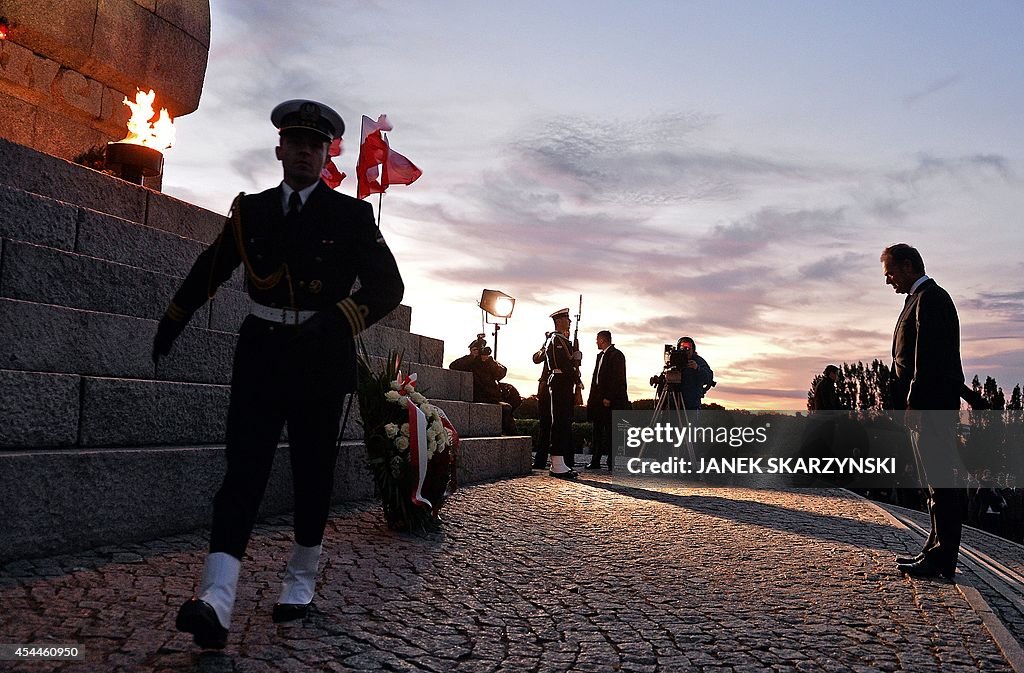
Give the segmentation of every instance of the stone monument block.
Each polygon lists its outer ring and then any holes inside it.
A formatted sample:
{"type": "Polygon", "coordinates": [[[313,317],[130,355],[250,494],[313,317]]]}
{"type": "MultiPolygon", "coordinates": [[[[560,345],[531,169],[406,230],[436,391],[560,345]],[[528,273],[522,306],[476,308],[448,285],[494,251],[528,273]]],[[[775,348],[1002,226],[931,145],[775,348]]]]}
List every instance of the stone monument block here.
{"type": "Polygon", "coordinates": [[[3,0],[0,13],[10,24],[10,36],[0,43],[0,110],[6,122],[0,126],[0,136],[68,160],[95,146],[125,138],[129,110],[121,103],[126,96],[134,99],[135,89],[157,91],[157,106],[166,107],[173,118],[195,111],[198,106],[208,59],[210,32],[210,9],[208,0],[3,0]]]}

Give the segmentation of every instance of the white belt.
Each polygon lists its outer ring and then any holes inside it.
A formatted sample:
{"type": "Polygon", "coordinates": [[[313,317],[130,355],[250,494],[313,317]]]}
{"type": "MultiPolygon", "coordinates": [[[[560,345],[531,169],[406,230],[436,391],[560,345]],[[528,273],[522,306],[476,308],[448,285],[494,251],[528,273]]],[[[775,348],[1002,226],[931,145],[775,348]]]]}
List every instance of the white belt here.
{"type": "Polygon", "coordinates": [[[261,319],[277,323],[293,325],[297,325],[301,324],[316,314],[318,311],[268,307],[254,302],[251,305],[250,313],[261,319]]]}

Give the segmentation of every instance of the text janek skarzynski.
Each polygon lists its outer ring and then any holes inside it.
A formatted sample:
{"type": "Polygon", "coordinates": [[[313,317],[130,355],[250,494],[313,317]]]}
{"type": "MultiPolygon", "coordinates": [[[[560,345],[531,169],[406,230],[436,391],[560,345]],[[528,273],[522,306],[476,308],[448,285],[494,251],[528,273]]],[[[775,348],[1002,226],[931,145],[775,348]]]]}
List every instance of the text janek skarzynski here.
{"type": "Polygon", "coordinates": [[[627,460],[627,470],[633,474],[731,474],[738,475],[761,474],[792,475],[867,475],[871,474],[896,475],[896,463],[894,457],[878,458],[848,458],[820,457],[799,458],[787,457],[771,457],[701,458],[694,463],[679,457],[660,461],[648,461],[635,457],[627,460]]]}

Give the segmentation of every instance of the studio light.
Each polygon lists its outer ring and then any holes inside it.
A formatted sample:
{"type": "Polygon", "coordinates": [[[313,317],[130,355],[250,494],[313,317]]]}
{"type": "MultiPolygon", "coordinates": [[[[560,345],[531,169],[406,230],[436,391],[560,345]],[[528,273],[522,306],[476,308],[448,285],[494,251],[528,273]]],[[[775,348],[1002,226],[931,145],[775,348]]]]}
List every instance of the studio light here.
{"type": "Polygon", "coordinates": [[[482,312],[483,323],[494,325],[494,341],[493,358],[497,360],[498,337],[501,324],[506,324],[514,309],[515,299],[503,292],[495,290],[484,289],[478,304],[482,312]]]}
{"type": "Polygon", "coordinates": [[[485,289],[482,293],[478,306],[491,317],[504,320],[506,324],[513,311],[515,303],[514,298],[500,291],[495,290],[485,289]]]}

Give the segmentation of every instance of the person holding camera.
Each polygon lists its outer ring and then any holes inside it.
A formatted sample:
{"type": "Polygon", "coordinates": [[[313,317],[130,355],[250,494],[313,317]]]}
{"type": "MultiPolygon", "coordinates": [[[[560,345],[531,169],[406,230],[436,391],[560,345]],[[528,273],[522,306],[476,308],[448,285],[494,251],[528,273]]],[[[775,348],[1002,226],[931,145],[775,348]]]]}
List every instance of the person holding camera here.
{"type": "Polygon", "coordinates": [[[680,393],[683,405],[686,410],[699,410],[702,399],[708,390],[715,385],[713,371],[705,360],[697,354],[695,343],[691,337],[685,336],[677,340],[676,351],[670,361],[670,366],[677,366],[681,374],[681,380],[677,383],[669,384],[669,392],[680,393]]]}
{"type": "Polygon", "coordinates": [[[453,361],[449,366],[452,370],[471,372],[473,376],[473,401],[479,403],[500,404],[502,409],[502,433],[508,435],[515,435],[515,427],[511,406],[503,401],[501,388],[498,382],[506,376],[507,368],[493,359],[491,349],[487,344],[483,334],[478,334],[476,339],[469,344],[469,354],[453,361]]]}

